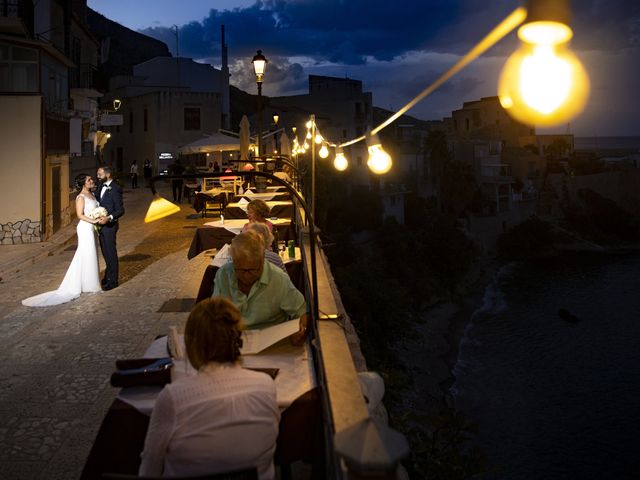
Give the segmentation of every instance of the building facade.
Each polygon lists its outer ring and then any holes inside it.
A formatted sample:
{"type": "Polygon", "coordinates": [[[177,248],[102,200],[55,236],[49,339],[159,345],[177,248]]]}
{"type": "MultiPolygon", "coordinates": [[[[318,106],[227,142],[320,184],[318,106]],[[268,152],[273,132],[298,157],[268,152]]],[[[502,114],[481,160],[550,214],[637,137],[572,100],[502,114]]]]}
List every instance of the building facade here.
{"type": "MultiPolygon", "coordinates": [[[[310,114],[315,114],[316,122],[321,133],[330,142],[338,144],[363,135],[373,124],[372,92],[363,92],[361,81],[355,79],[309,75],[309,94],[281,97],[270,97],[267,114],[269,119],[275,111],[280,115],[280,125],[288,127],[297,126],[299,142],[303,144],[305,131],[304,125],[310,114]]],[[[349,160],[349,168],[345,173],[353,183],[366,184],[370,182],[370,173],[367,163],[368,154],[366,142],[362,141],[344,148],[345,157],[349,160]]],[[[250,124],[257,125],[257,119],[253,117],[250,124]]]]}
{"type": "Polygon", "coordinates": [[[71,119],[74,115],[71,89],[82,88],[81,97],[88,100],[82,107],[86,117],[96,116],[89,99],[100,94],[92,89],[88,82],[81,83],[82,73],[72,56],[91,69],[97,65],[97,45],[83,24],[82,10],[87,4],[82,1],[67,2],[52,0],[39,1],[3,0],[0,4],[0,142],[3,146],[0,161],[2,187],[0,191],[0,240],[3,245],[38,242],[45,239],[70,222],[73,214],[70,204],[70,144],[77,145],[90,138],[88,120],[84,130],[82,120],[71,129],[71,119]]]}
{"type": "Polygon", "coordinates": [[[228,76],[211,66],[197,63],[187,58],[158,57],[133,67],[133,76],[118,76],[111,79],[109,91],[103,100],[108,108],[117,98],[123,106],[116,112],[122,116],[122,126],[101,126],[101,131],[108,132],[111,136],[100,153],[104,162],[111,165],[119,172],[127,172],[131,163],[136,160],[140,167],[147,159],[152,163],[154,174],[166,167],[172,157],[177,157],[179,148],[221,128],[229,115],[223,111],[224,97],[228,98],[228,76]]]}

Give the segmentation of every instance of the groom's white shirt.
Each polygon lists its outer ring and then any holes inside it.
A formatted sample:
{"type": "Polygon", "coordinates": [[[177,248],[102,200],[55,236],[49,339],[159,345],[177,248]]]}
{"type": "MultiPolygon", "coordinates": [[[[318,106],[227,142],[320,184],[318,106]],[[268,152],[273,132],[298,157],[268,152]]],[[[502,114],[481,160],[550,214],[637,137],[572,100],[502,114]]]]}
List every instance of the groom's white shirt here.
{"type": "Polygon", "coordinates": [[[108,180],[110,181],[105,182],[102,187],[100,197],[102,198],[107,190],[107,187],[110,186],[110,185],[113,180],[108,180]]]}
{"type": "MultiPolygon", "coordinates": [[[[100,198],[102,198],[105,194],[105,193],[113,180],[111,178],[110,180],[104,183],[101,190],[100,198]]],[[[113,215],[109,215],[110,221],[113,221],[113,215]]]]}

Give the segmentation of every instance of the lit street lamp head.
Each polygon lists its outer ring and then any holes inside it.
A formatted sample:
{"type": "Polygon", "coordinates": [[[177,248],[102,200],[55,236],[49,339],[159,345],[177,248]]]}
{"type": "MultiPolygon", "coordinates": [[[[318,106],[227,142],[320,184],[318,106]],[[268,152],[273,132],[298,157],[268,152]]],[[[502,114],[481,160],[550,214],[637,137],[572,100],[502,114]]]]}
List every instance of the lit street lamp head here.
{"type": "Polygon", "coordinates": [[[268,62],[265,56],[263,55],[261,50],[257,50],[257,54],[253,57],[252,62],[253,64],[257,82],[262,84],[264,73],[265,73],[266,65],[268,62]]]}

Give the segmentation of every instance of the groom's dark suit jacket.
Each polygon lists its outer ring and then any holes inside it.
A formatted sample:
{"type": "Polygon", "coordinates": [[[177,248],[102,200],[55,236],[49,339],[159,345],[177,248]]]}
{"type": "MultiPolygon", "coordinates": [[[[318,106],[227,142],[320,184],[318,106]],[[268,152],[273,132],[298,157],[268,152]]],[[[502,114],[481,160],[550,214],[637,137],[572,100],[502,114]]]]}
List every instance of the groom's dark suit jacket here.
{"type": "Polygon", "coordinates": [[[99,185],[96,193],[96,197],[101,206],[107,210],[109,214],[113,216],[113,220],[116,220],[124,214],[124,209],[122,197],[122,188],[113,180],[102,196],[103,185],[99,185]]]}

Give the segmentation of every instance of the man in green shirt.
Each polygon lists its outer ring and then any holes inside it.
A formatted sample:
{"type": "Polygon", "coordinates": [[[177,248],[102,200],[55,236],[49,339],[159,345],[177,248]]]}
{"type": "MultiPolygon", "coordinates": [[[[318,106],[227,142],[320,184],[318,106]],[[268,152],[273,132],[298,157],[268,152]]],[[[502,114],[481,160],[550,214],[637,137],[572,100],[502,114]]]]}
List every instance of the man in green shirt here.
{"type": "Polygon", "coordinates": [[[295,288],[286,272],[265,260],[264,245],[259,235],[251,230],[239,234],[232,241],[230,250],[232,261],[220,268],[215,277],[213,296],[222,296],[232,301],[240,311],[248,329],[262,328],[274,325],[300,316],[300,331],[292,336],[292,342],[301,344],[305,339],[307,322],[305,297],[295,288]]]}

